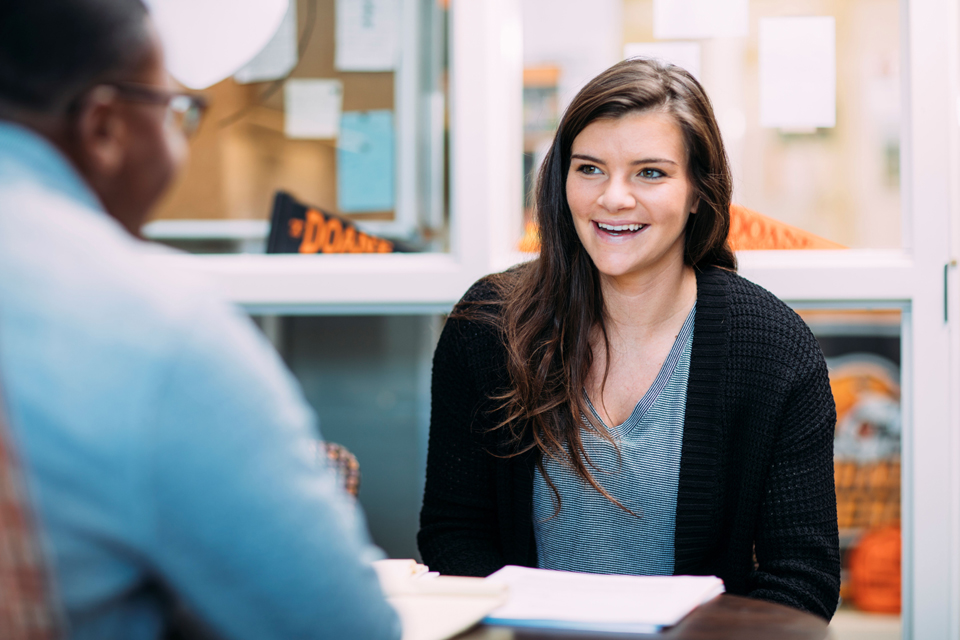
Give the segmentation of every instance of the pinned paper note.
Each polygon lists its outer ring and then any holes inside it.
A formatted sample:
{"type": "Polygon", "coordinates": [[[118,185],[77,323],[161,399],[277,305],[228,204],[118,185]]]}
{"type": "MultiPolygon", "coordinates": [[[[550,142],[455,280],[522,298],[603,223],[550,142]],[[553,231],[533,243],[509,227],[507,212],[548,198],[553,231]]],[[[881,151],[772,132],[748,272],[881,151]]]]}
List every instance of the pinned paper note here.
{"type": "Polygon", "coordinates": [[[287,137],[301,139],[323,139],[336,138],[339,134],[342,105],[342,84],[339,80],[325,79],[292,79],[285,82],[285,133],[287,137]]]}
{"type": "Polygon", "coordinates": [[[624,59],[637,57],[654,58],[682,67],[692,74],[695,78],[699,79],[701,64],[701,45],[696,42],[659,42],[655,43],[628,43],[624,45],[624,59]]]}
{"type": "Polygon", "coordinates": [[[335,66],[338,71],[393,71],[396,67],[399,49],[400,17],[400,0],[337,0],[336,5],[335,66]]]}
{"type": "Polygon", "coordinates": [[[237,82],[246,83],[269,81],[286,77],[298,63],[297,44],[297,2],[291,2],[287,11],[274,36],[255,58],[237,72],[233,77],[237,82]]]}
{"type": "Polygon", "coordinates": [[[759,25],[760,126],[794,129],[805,129],[836,126],[836,66],[835,21],[833,17],[786,17],[761,19],[759,25]]]}
{"type": "Polygon", "coordinates": [[[653,0],[653,29],[655,39],[696,39],[718,37],[743,37],[749,34],[749,0],[653,0]]]}
{"type": "Polygon", "coordinates": [[[338,209],[343,212],[386,211],[394,209],[394,155],[395,151],[393,113],[390,109],[361,112],[347,112],[342,115],[337,154],[338,209]]]}

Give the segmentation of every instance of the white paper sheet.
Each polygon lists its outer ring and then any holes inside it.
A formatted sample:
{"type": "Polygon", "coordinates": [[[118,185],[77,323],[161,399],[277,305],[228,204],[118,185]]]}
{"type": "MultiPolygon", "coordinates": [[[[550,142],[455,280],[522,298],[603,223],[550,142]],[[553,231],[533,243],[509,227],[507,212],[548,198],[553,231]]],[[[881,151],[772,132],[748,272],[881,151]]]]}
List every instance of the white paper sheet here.
{"type": "Polygon", "coordinates": [[[335,68],[340,71],[391,71],[395,69],[399,52],[400,9],[399,0],[336,0],[335,68]]]}
{"type": "Polygon", "coordinates": [[[624,45],[624,58],[641,57],[660,59],[683,68],[690,72],[695,78],[699,79],[701,67],[701,45],[696,42],[647,42],[645,43],[628,43],[624,45]]]}
{"type": "Polygon", "coordinates": [[[297,47],[297,3],[292,1],[281,23],[273,37],[255,58],[242,68],[233,76],[238,83],[248,83],[274,80],[285,77],[296,65],[298,60],[297,47]]]}
{"type": "Polygon", "coordinates": [[[759,25],[760,124],[764,127],[799,129],[836,126],[836,78],[835,21],[833,17],[785,17],[761,19],[759,25]]]}
{"type": "Polygon", "coordinates": [[[507,595],[506,586],[478,578],[439,576],[413,560],[394,560],[373,561],[373,565],[384,593],[389,603],[397,612],[401,620],[403,632],[402,640],[443,640],[452,637],[476,624],[488,613],[505,602],[507,595]]]}
{"type": "Polygon", "coordinates": [[[444,640],[453,637],[475,625],[488,613],[502,603],[504,599],[503,595],[492,596],[488,595],[468,596],[458,595],[447,596],[439,595],[415,595],[411,596],[392,596],[387,598],[388,603],[397,611],[402,627],[402,640],[444,640]]]}
{"type": "Polygon", "coordinates": [[[743,37],[749,34],[749,0],[654,0],[653,10],[654,28],[654,38],[659,39],[694,39],[718,37],[743,37]]]}
{"type": "Polygon", "coordinates": [[[329,139],[338,137],[342,105],[342,84],[339,80],[327,79],[290,79],[285,82],[285,133],[287,137],[298,139],[329,139]]]}
{"type": "Polygon", "coordinates": [[[675,625],[693,609],[723,592],[723,582],[714,576],[636,576],[602,575],[544,570],[513,566],[507,566],[488,577],[488,581],[509,585],[509,598],[506,604],[491,612],[485,621],[491,624],[644,633],[653,632],[663,627],[675,625]]]}

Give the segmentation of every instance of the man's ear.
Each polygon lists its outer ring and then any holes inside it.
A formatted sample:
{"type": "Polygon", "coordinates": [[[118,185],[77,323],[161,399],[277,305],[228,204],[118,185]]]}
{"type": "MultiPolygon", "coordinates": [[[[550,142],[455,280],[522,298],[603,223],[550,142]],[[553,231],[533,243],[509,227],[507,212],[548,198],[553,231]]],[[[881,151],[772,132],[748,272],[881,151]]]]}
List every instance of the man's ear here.
{"type": "Polygon", "coordinates": [[[93,89],[87,96],[75,121],[76,151],[85,171],[93,182],[112,178],[122,171],[125,158],[128,132],[127,124],[121,113],[122,104],[117,98],[116,90],[106,85],[93,89]]]}

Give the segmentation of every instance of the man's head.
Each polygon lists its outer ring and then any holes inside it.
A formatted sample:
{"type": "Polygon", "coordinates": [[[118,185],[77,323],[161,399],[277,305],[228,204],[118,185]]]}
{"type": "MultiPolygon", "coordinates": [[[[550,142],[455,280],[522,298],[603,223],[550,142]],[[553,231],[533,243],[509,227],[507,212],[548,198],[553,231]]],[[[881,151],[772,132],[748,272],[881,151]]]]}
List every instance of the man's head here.
{"type": "Polygon", "coordinates": [[[170,183],[186,155],[186,138],[170,121],[170,92],[173,88],[164,67],[162,47],[141,0],[5,0],[0,5],[0,118],[25,125],[49,139],[69,158],[101,200],[106,210],[132,233],[137,234],[148,213],[170,183]]]}

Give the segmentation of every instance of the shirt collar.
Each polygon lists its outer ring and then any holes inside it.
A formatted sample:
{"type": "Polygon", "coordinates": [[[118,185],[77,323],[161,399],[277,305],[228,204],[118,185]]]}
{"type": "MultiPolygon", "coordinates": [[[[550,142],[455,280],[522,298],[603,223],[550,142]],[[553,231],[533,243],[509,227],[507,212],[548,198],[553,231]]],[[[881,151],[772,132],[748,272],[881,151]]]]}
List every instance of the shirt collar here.
{"type": "Polygon", "coordinates": [[[11,185],[32,182],[45,189],[55,191],[85,207],[104,213],[102,204],[89,186],[67,158],[48,140],[32,130],[8,121],[0,120],[0,190],[11,185]]]}

